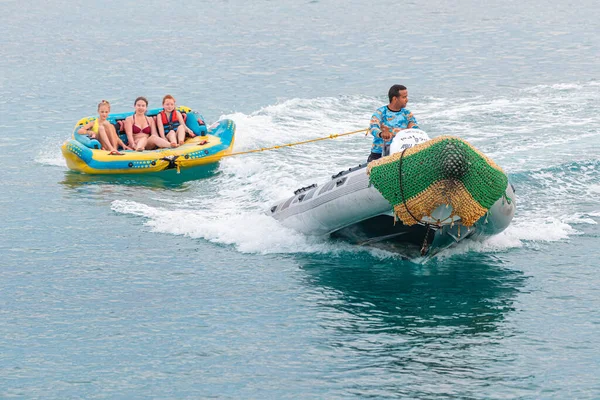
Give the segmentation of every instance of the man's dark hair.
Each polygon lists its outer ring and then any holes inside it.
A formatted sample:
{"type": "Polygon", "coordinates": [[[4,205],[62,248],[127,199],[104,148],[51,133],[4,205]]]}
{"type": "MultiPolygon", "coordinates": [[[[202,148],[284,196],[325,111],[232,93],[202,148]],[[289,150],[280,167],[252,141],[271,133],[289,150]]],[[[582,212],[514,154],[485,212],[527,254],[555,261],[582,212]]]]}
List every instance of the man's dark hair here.
{"type": "Polygon", "coordinates": [[[395,84],[390,88],[388,93],[389,101],[391,104],[393,97],[399,96],[399,92],[403,90],[407,90],[407,88],[405,86],[397,84],[395,84]]]}

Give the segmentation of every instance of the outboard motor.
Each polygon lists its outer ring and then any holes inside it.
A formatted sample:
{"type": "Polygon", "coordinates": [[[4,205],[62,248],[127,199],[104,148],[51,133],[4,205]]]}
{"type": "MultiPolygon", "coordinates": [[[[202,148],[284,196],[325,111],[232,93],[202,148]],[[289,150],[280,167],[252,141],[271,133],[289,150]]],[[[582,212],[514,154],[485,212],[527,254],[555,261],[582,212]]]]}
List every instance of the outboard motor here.
{"type": "Polygon", "coordinates": [[[426,132],[419,129],[407,129],[398,133],[393,140],[389,147],[389,155],[397,153],[421,143],[428,141],[430,139],[426,132]]]}

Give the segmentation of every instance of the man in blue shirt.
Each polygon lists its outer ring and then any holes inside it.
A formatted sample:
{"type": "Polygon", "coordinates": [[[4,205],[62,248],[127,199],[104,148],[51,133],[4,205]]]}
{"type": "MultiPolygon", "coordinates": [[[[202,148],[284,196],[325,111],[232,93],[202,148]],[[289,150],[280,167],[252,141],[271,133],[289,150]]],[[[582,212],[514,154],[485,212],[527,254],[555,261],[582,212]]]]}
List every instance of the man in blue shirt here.
{"type": "Polygon", "coordinates": [[[408,102],[408,92],[405,86],[396,84],[391,87],[388,92],[389,104],[376,110],[371,119],[370,124],[369,133],[374,136],[371,152],[367,161],[368,162],[381,158],[384,145],[389,145],[394,137],[400,132],[405,129],[418,128],[418,124],[414,116],[409,110],[405,108],[408,102]]]}

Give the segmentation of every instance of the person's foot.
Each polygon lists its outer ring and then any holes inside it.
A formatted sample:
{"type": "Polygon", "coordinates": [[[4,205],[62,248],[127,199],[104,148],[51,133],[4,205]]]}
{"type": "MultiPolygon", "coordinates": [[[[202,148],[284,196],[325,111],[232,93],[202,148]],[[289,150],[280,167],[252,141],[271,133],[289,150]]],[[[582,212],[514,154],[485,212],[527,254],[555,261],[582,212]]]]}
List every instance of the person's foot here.
{"type": "Polygon", "coordinates": [[[173,148],[178,147],[178,144],[175,142],[170,142],[171,147],[173,148]]]}
{"type": "Polygon", "coordinates": [[[113,150],[109,152],[109,155],[123,155],[123,153],[122,153],[117,150],[113,150]]]}

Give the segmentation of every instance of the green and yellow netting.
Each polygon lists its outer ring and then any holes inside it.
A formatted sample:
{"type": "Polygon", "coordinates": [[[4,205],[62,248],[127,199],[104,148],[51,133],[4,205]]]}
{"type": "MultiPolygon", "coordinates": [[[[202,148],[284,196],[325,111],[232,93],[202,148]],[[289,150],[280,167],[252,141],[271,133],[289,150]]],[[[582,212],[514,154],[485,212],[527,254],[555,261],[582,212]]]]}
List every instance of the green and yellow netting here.
{"type": "Polygon", "coordinates": [[[413,225],[433,212],[440,205],[452,206],[452,216],[460,216],[462,225],[471,226],[488,211],[491,206],[504,195],[509,180],[503,170],[490,159],[465,141],[457,137],[442,136],[404,150],[404,154],[400,153],[371,162],[367,170],[371,183],[393,207],[394,213],[406,225],[413,225]]]}

